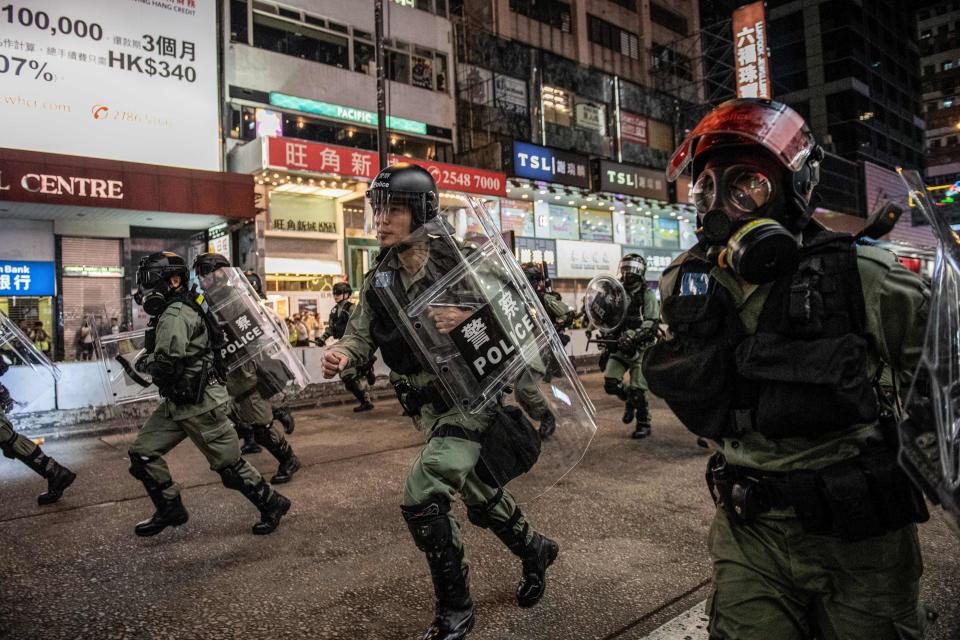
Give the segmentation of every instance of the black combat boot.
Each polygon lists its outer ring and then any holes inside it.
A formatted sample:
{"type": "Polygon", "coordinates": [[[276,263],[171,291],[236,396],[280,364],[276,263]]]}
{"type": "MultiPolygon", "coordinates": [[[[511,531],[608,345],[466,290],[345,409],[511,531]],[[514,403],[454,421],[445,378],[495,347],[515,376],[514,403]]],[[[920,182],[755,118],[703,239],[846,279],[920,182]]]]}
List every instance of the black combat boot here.
{"type": "Polygon", "coordinates": [[[295,428],[295,421],[293,416],[289,409],[283,408],[273,408],[273,419],[279,421],[283,427],[285,435],[289,435],[293,433],[295,428]]]}
{"type": "MultiPolygon", "coordinates": [[[[534,532],[529,543],[525,542],[529,524],[524,522],[522,530],[518,533],[512,527],[523,516],[517,507],[512,517],[506,522],[486,521],[493,532],[512,552],[522,560],[522,577],[517,588],[517,602],[520,607],[528,608],[537,604],[543,596],[546,588],[546,570],[557,558],[559,551],[558,543],[534,532]]],[[[476,525],[479,521],[474,516],[470,519],[476,525]]],[[[488,508],[492,510],[495,503],[488,508]]]]}
{"type": "Polygon", "coordinates": [[[625,424],[629,424],[633,422],[635,415],[635,408],[633,404],[630,400],[627,400],[624,413],[622,417],[622,422],[625,424]]]}
{"type": "Polygon", "coordinates": [[[37,501],[39,505],[48,505],[54,503],[60,499],[65,489],[72,485],[77,475],[61,465],[51,458],[43,454],[41,449],[38,445],[30,455],[20,458],[27,466],[47,480],[48,484],[48,491],[38,496],[37,501]]]}
{"type": "Polygon", "coordinates": [[[155,512],[149,519],[139,522],[135,527],[134,531],[137,536],[146,537],[157,535],[169,526],[179,526],[184,524],[189,520],[189,515],[182,503],[180,495],[172,499],[168,499],[163,496],[163,491],[166,486],[173,484],[168,482],[165,486],[158,485],[152,488],[148,488],[148,494],[156,508],[155,512]]]}
{"type": "Polygon", "coordinates": [[[277,473],[269,480],[273,484],[281,484],[289,482],[294,474],[301,466],[299,460],[286,440],[281,433],[270,425],[258,425],[253,427],[253,432],[256,442],[264,447],[280,463],[277,473]]]}
{"type": "Polygon", "coordinates": [[[468,570],[463,565],[463,550],[454,546],[452,538],[452,530],[448,516],[449,502],[445,496],[436,496],[434,502],[408,507],[400,507],[418,548],[425,553],[430,570],[435,592],[435,616],[433,622],[421,636],[421,640],[462,640],[475,625],[474,605],[470,596],[468,570]]]}
{"type": "Polygon", "coordinates": [[[541,420],[540,422],[539,433],[542,441],[548,439],[556,430],[556,420],[553,414],[548,410],[541,420]]]}
{"type": "Polygon", "coordinates": [[[365,397],[359,406],[353,408],[353,412],[357,413],[369,411],[375,408],[375,405],[366,398],[365,397]]]}
{"type": "Polygon", "coordinates": [[[636,425],[635,430],[632,435],[632,439],[642,439],[651,435],[651,422],[648,402],[644,391],[641,390],[633,395],[633,401],[636,405],[636,425]]]}
{"type": "Polygon", "coordinates": [[[266,482],[262,481],[256,487],[246,488],[241,492],[259,509],[261,518],[252,528],[252,532],[256,535],[264,535],[269,534],[276,530],[282,517],[290,510],[291,502],[286,497],[274,490],[266,482]]]}

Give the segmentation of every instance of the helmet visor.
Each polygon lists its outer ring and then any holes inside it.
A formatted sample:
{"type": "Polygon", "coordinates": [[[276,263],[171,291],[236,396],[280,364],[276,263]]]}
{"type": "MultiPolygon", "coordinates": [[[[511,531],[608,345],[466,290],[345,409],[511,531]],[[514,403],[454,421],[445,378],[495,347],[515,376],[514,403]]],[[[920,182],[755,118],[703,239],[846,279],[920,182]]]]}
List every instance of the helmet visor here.
{"type": "Polygon", "coordinates": [[[722,104],[703,118],[674,153],[667,166],[667,179],[674,182],[695,157],[697,142],[706,134],[730,134],[767,148],[790,172],[796,172],[803,166],[815,146],[814,138],[803,118],[790,107],[778,103],[747,100],[732,100],[722,104]]]}

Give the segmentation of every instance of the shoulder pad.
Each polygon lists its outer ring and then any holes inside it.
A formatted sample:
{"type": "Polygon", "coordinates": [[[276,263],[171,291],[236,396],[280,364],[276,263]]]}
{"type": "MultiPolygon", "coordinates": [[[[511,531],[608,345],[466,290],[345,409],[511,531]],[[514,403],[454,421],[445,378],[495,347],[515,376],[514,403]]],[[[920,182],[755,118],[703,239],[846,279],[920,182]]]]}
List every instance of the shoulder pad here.
{"type": "Polygon", "coordinates": [[[164,316],[177,317],[181,315],[183,310],[185,306],[183,302],[176,301],[167,306],[163,313],[164,316]]]}
{"type": "Polygon", "coordinates": [[[861,245],[856,245],[857,254],[858,260],[864,260],[881,266],[888,269],[899,263],[897,256],[891,251],[877,246],[861,245]]]}

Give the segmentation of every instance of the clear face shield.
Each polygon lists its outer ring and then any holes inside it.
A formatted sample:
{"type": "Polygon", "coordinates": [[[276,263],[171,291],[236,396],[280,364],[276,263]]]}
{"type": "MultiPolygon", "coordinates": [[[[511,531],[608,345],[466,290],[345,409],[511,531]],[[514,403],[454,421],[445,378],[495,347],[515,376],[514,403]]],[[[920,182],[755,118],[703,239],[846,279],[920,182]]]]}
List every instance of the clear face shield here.
{"type": "Polygon", "coordinates": [[[52,409],[56,408],[55,395],[55,386],[60,377],[60,371],[17,324],[0,311],[0,383],[8,392],[0,394],[0,407],[8,416],[52,409]]]}
{"type": "MultiPolygon", "coordinates": [[[[512,493],[528,500],[545,492],[579,462],[595,432],[594,409],[538,296],[481,203],[471,199],[467,205],[480,224],[465,238],[457,237],[444,212],[401,237],[394,236],[402,227],[391,227],[385,231],[381,258],[371,279],[371,291],[402,335],[403,342],[426,371],[435,374],[437,387],[446,405],[469,420],[484,423],[488,429],[505,409],[525,415],[524,435],[551,414],[557,431],[544,442],[539,456],[532,469],[509,482],[512,493]]],[[[503,466],[494,442],[483,446],[481,457],[495,484],[505,484],[509,480],[495,471],[503,466]]],[[[377,210],[389,212],[391,226],[395,208],[377,210]]]]}
{"type": "Polygon", "coordinates": [[[955,530],[960,535],[960,412],[960,238],[932,203],[925,185],[917,172],[901,170],[900,174],[909,189],[910,196],[928,221],[939,242],[932,281],[926,337],[920,361],[904,406],[902,419],[899,427],[901,464],[930,500],[942,506],[955,530]]]}

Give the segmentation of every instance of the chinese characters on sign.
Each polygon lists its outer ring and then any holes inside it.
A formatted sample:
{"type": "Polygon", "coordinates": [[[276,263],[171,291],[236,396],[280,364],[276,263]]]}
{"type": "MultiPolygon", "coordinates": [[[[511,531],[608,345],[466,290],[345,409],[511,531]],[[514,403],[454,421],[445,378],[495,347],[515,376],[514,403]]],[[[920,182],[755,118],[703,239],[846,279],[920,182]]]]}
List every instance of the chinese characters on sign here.
{"type": "Polygon", "coordinates": [[[55,262],[14,261],[0,261],[0,296],[50,296],[55,295],[55,262]]]}
{"type": "Polygon", "coordinates": [[[620,126],[622,140],[642,145],[648,145],[648,118],[622,111],[620,113],[620,126]]]}
{"type": "MultiPolygon", "coordinates": [[[[268,166],[272,168],[307,171],[349,177],[372,179],[378,172],[379,162],[376,152],[287,138],[266,137],[268,166]]],[[[391,155],[390,162],[402,161],[415,163],[425,168],[431,173],[440,189],[483,195],[504,196],[506,188],[506,177],[503,173],[391,155]]]]}
{"type": "Polygon", "coordinates": [[[547,274],[549,278],[557,278],[556,248],[555,241],[548,239],[517,237],[514,239],[515,245],[514,252],[516,257],[519,262],[524,263],[530,262],[537,263],[545,263],[547,267],[547,274]]]}
{"type": "Polygon", "coordinates": [[[582,156],[548,148],[521,142],[513,142],[513,167],[515,175],[531,179],[587,188],[589,184],[588,159],[582,156]]]}
{"type": "Polygon", "coordinates": [[[650,198],[666,202],[668,195],[666,176],[661,172],[608,161],[600,160],[597,165],[599,176],[600,191],[650,198]]]}
{"type": "Polygon", "coordinates": [[[733,12],[733,27],[734,47],[736,58],[736,72],[737,94],[738,98],[770,98],[771,93],[770,88],[763,1],[759,1],[739,8],[733,12]]]}

